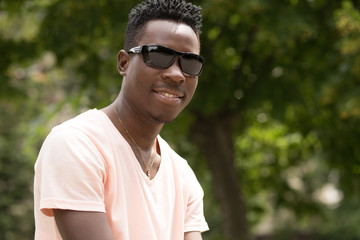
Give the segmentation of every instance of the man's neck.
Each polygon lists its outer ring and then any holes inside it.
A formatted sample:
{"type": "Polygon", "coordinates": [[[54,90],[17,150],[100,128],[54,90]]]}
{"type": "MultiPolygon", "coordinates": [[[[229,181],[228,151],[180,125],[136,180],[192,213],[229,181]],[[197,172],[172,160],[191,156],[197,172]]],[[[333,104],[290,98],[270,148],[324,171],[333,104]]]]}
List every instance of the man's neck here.
{"type": "Polygon", "coordinates": [[[125,102],[121,102],[118,98],[114,103],[103,109],[102,109],[107,115],[113,123],[114,125],[129,143],[133,142],[141,149],[145,151],[149,151],[154,145],[157,136],[160,132],[164,124],[149,120],[142,117],[135,113],[133,109],[125,102]]]}

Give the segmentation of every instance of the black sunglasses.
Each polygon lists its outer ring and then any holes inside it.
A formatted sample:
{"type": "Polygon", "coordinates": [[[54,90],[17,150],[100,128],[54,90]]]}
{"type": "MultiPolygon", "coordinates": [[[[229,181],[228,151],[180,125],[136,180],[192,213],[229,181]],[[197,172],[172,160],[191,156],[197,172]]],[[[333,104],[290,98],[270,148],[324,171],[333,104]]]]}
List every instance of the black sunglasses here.
{"type": "Polygon", "coordinates": [[[196,76],[200,75],[203,69],[204,65],[204,58],[201,56],[196,54],[184,52],[180,52],[164,46],[158,45],[145,45],[139,46],[129,49],[128,53],[142,53],[144,63],[151,67],[165,69],[171,66],[176,58],[176,56],[179,56],[180,62],[180,68],[184,73],[192,76],[196,76]]]}

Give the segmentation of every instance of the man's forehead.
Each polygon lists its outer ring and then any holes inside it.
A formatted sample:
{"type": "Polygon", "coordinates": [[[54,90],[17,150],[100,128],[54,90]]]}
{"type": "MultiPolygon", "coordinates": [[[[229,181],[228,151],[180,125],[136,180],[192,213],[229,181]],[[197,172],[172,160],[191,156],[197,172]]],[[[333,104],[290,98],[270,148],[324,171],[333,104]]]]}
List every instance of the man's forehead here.
{"type": "Polygon", "coordinates": [[[143,32],[139,40],[143,44],[161,44],[161,42],[165,42],[171,38],[175,38],[179,40],[179,43],[185,44],[196,45],[198,50],[200,45],[198,36],[190,26],[184,23],[179,23],[175,21],[169,20],[163,20],[152,20],[146,23],[144,27],[143,32]]]}

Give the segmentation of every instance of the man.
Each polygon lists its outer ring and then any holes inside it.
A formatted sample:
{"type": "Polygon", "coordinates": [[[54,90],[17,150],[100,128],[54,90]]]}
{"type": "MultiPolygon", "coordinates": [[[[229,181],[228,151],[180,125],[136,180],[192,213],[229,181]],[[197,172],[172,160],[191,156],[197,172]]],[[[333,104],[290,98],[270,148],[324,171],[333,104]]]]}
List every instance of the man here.
{"type": "Polygon", "coordinates": [[[176,154],[159,135],[164,124],[173,121],[193,97],[204,62],[203,58],[199,56],[200,46],[199,37],[201,25],[200,8],[182,0],[148,0],[136,6],[131,12],[125,36],[124,50],[119,51],[117,68],[123,79],[121,90],[116,100],[106,108],[90,110],[54,128],[44,142],[35,165],[35,180],[34,185],[36,230],[35,239],[68,239],[105,240],[109,239],[124,240],[175,240],[179,239],[194,240],[202,239],[201,232],[207,231],[208,227],[203,215],[203,192],[193,172],[185,160],[176,154]]]}

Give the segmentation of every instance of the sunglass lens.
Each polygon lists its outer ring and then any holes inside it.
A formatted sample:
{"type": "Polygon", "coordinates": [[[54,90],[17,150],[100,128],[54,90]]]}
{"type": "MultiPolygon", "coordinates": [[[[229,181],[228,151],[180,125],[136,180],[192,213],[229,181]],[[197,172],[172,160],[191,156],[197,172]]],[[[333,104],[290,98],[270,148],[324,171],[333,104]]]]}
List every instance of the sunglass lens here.
{"type": "Polygon", "coordinates": [[[194,55],[190,55],[183,55],[180,59],[182,71],[187,74],[191,75],[196,76],[200,74],[203,67],[203,60],[194,55]]]}
{"type": "Polygon", "coordinates": [[[174,53],[170,52],[165,49],[153,48],[155,49],[149,49],[146,59],[146,63],[152,66],[159,68],[167,68],[172,62],[175,57],[174,53]]]}
{"type": "Polygon", "coordinates": [[[180,55],[180,65],[183,72],[189,75],[197,76],[201,73],[204,63],[204,61],[202,57],[198,55],[189,53],[183,53],[177,52],[169,48],[161,46],[155,45],[146,45],[142,52],[144,60],[146,64],[152,67],[164,69],[168,68],[172,64],[177,55],[180,55]]]}

